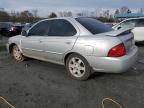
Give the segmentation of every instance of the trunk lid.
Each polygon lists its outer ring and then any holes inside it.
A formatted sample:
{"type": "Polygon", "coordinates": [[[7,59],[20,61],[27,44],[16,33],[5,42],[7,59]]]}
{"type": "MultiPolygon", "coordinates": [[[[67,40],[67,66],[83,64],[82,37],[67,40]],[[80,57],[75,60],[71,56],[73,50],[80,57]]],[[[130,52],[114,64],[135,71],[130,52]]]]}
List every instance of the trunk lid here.
{"type": "Polygon", "coordinates": [[[126,53],[129,53],[127,52],[131,51],[131,49],[135,46],[134,37],[133,33],[131,32],[132,28],[127,28],[129,29],[122,29],[109,32],[108,31],[105,35],[107,36],[116,37],[120,39],[124,44],[126,49],[126,53]]]}

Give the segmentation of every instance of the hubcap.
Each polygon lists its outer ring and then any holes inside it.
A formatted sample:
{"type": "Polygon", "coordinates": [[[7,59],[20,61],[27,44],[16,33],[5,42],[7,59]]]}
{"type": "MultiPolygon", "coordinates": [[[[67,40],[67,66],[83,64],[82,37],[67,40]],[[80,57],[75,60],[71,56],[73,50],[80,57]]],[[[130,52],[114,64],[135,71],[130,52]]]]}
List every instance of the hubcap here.
{"type": "Polygon", "coordinates": [[[17,46],[14,46],[13,50],[13,54],[16,60],[21,60],[22,56],[20,51],[17,46]]]}
{"type": "Polygon", "coordinates": [[[85,73],[85,66],[83,62],[80,58],[76,57],[74,57],[70,59],[69,64],[69,70],[73,76],[78,77],[82,77],[85,73]]]}

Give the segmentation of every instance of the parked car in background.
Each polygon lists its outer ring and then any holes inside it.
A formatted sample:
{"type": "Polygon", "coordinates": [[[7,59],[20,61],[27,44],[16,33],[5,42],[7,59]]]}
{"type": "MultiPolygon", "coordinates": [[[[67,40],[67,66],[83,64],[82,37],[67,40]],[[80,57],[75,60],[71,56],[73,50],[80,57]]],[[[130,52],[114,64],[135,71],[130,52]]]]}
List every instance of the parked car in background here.
{"type": "Polygon", "coordinates": [[[5,36],[9,36],[9,31],[12,26],[13,26],[12,23],[6,22],[0,22],[0,35],[5,36]]]}
{"type": "Polygon", "coordinates": [[[27,31],[32,25],[32,23],[28,23],[24,24],[24,25],[22,30],[27,31]]]}
{"type": "Polygon", "coordinates": [[[11,26],[11,28],[9,30],[9,37],[14,36],[21,34],[21,32],[23,28],[23,26],[21,25],[15,25],[11,26]]]}
{"type": "Polygon", "coordinates": [[[119,23],[114,26],[113,25],[113,29],[118,30],[118,29],[127,28],[133,28],[132,31],[134,35],[134,38],[136,42],[144,42],[144,17],[142,18],[133,18],[127,19],[119,23]]]}
{"type": "Polygon", "coordinates": [[[114,30],[110,27],[102,23],[97,20],[92,18],[81,17],[76,19],[72,18],[59,18],[47,19],[40,21],[34,25],[27,31],[22,31],[22,35],[16,36],[9,38],[7,46],[8,52],[13,54],[16,61],[21,62],[25,60],[27,56],[28,57],[51,62],[64,65],[66,66],[68,73],[72,78],[79,80],[86,80],[94,72],[118,73],[127,71],[135,62],[137,58],[137,54],[138,50],[134,43],[134,39],[132,34],[129,29],[125,30],[121,29],[122,30],[114,30]]]}
{"type": "Polygon", "coordinates": [[[1,35],[9,37],[21,34],[21,33],[23,26],[20,24],[15,24],[8,22],[0,22],[0,33],[1,35]]]}

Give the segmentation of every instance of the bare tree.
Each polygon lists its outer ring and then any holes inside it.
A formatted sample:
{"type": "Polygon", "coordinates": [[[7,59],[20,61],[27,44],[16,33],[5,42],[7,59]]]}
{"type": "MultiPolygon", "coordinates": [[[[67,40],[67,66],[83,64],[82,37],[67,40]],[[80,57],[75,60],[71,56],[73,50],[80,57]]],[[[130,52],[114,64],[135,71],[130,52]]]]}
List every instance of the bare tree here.
{"type": "Polygon", "coordinates": [[[61,17],[65,17],[64,16],[63,12],[59,12],[59,16],[61,17]]]}
{"type": "Polygon", "coordinates": [[[109,18],[110,16],[110,12],[111,11],[107,10],[103,12],[103,17],[109,18]]]}
{"type": "Polygon", "coordinates": [[[53,12],[47,17],[50,18],[54,18],[58,16],[53,12]]]}
{"type": "Polygon", "coordinates": [[[121,14],[128,13],[131,11],[127,6],[124,6],[120,8],[120,12],[121,14]]]}
{"type": "Polygon", "coordinates": [[[37,9],[33,9],[32,12],[33,16],[36,17],[38,16],[38,10],[37,9]]]}
{"type": "Polygon", "coordinates": [[[116,9],[115,14],[120,14],[120,13],[119,9],[116,9]]]}
{"type": "Polygon", "coordinates": [[[0,21],[9,21],[10,17],[8,13],[4,11],[0,11],[0,21]]]}
{"type": "Polygon", "coordinates": [[[72,12],[70,11],[68,11],[67,14],[68,17],[72,17],[72,12]]]}

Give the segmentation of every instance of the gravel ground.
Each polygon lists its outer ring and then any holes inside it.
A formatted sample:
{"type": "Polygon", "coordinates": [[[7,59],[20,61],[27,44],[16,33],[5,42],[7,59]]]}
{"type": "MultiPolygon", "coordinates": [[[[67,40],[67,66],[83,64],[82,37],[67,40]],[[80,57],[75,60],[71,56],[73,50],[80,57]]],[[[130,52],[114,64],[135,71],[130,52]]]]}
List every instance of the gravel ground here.
{"type": "Polygon", "coordinates": [[[54,64],[37,60],[30,59],[22,63],[16,63],[12,57],[12,56],[7,53],[5,48],[5,44],[7,40],[5,37],[3,40],[0,40],[0,95],[6,98],[10,102],[18,108],[101,108],[101,100],[105,97],[109,97],[114,99],[123,104],[124,108],[144,108],[144,59],[144,46],[139,46],[139,59],[135,65],[132,69],[125,73],[119,74],[96,74],[92,76],[89,80],[85,81],[78,81],[74,80],[67,76],[66,70],[64,66],[54,64]]]}

